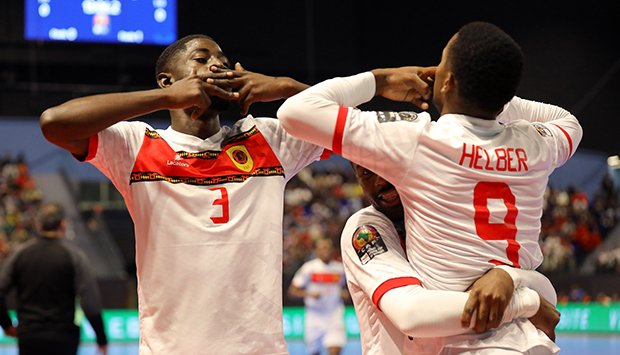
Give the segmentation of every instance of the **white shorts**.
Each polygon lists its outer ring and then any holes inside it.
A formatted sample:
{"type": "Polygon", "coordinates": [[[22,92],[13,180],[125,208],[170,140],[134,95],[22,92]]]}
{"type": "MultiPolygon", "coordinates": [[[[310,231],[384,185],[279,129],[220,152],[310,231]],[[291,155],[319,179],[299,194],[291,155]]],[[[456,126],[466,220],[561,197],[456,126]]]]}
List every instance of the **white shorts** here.
{"type": "Polygon", "coordinates": [[[343,347],[346,343],[346,331],[344,325],[343,316],[343,312],[334,312],[334,314],[327,316],[324,315],[316,316],[306,311],[305,332],[304,338],[306,346],[306,350],[308,354],[320,353],[323,348],[338,347],[343,347]]]}

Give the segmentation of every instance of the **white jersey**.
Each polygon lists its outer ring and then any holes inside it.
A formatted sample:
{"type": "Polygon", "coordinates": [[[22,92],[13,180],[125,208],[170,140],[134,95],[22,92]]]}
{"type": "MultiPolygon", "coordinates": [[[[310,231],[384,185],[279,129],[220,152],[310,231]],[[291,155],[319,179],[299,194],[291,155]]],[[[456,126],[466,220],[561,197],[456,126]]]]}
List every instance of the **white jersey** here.
{"type": "Polygon", "coordinates": [[[408,259],[428,289],[464,290],[493,265],[504,264],[532,270],[541,264],[542,254],[538,243],[544,191],[550,174],[573,154],[582,136],[581,128],[575,117],[559,107],[525,100],[515,97],[506,107],[500,119],[506,124],[455,114],[442,115],[437,122],[432,122],[428,113],[363,112],[352,107],[370,100],[375,95],[375,80],[371,72],[350,77],[328,80],[288,99],[277,114],[287,130],[294,135],[328,148],[382,176],[397,188],[405,209],[408,259]]]}
{"type": "Polygon", "coordinates": [[[407,260],[404,249],[404,245],[393,224],[387,217],[371,206],[357,212],[349,218],[342,232],[341,248],[347,283],[356,312],[360,329],[361,346],[363,354],[370,355],[374,354],[381,355],[413,354],[413,344],[411,339],[402,332],[380,311],[378,303],[384,294],[395,288],[411,285],[419,285],[420,281],[413,271],[407,260]]]}
{"type": "Polygon", "coordinates": [[[310,314],[320,316],[324,315],[326,316],[338,312],[342,317],[344,304],[342,299],[341,292],[345,284],[344,269],[342,263],[334,260],[329,261],[327,264],[318,258],[315,258],[303,264],[301,268],[296,272],[292,281],[292,285],[308,292],[318,292],[321,296],[317,298],[311,297],[305,297],[304,302],[306,311],[306,315],[310,314]]]}
{"type": "MultiPolygon", "coordinates": [[[[491,331],[481,334],[468,331],[461,326],[460,317],[468,297],[465,292],[443,291],[430,291],[421,287],[416,287],[416,292],[397,293],[407,286],[422,286],[419,275],[414,272],[406,257],[403,231],[399,232],[386,216],[371,206],[357,212],[350,217],[342,232],[341,247],[348,285],[356,312],[360,329],[362,353],[366,355],[376,354],[387,355],[410,354],[449,354],[463,348],[489,349],[500,348],[508,342],[520,344],[514,348],[524,351],[541,347],[545,353],[557,352],[557,346],[532,326],[520,311],[515,308],[515,304],[526,305],[530,301],[521,294],[515,293],[504,315],[504,322],[514,321],[491,331]],[[420,325],[409,337],[390,320],[396,315],[400,317],[415,319],[420,325]],[[384,296],[390,300],[381,302],[384,296]]],[[[509,269],[514,283],[534,288],[553,303],[556,301],[554,290],[547,278],[534,271],[509,269]]],[[[534,292],[533,297],[538,299],[538,294],[534,292]]]]}
{"type": "Polygon", "coordinates": [[[323,149],[296,139],[285,133],[277,120],[248,117],[238,122],[233,128],[224,127],[215,135],[205,140],[169,129],[155,130],[144,122],[120,122],[91,137],[88,160],[106,175],[121,193],[134,222],[135,227],[140,327],[140,354],[286,354],[287,348],[283,337],[281,278],[283,196],[285,183],[302,168],[320,157],[323,149]]]}

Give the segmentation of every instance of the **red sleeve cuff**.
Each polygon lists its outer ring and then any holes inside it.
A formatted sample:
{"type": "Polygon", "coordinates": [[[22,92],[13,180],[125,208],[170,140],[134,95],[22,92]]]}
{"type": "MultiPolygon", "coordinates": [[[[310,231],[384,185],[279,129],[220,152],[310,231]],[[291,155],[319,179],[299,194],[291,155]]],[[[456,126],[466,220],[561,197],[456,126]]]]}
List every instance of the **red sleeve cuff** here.
{"type": "Polygon", "coordinates": [[[384,294],[393,289],[406,286],[412,285],[416,285],[423,286],[420,280],[414,277],[399,277],[397,278],[393,278],[385,281],[380,285],[376,288],[373,294],[372,299],[373,304],[380,310],[379,303],[384,294]]]}
{"type": "Polygon", "coordinates": [[[96,155],[98,146],[98,134],[92,135],[89,139],[88,153],[84,161],[88,161],[93,159],[96,155]]]}
{"type": "Polygon", "coordinates": [[[336,124],[333,136],[332,145],[332,151],[337,154],[342,155],[342,148],[343,136],[347,118],[348,114],[348,108],[346,107],[340,106],[338,112],[336,124]]]}

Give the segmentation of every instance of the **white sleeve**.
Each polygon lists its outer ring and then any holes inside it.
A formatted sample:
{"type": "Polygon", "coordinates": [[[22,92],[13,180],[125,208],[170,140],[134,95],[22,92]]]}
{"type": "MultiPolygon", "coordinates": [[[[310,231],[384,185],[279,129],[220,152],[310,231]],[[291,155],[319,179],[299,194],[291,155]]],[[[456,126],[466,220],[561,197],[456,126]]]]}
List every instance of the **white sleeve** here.
{"type": "Polygon", "coordinates": [[[286,131],[292,135],[329,149],[356,163],[365,167],[397,184],[408,172],[401,166],[410,166],[421,133],[427,128],[431,121],[429,113],[401,112],[375,112],[361,111],[353,106],[366,102],[373,98],[375,93],[375,79],[372,73],[368,72],[348,77],[330,79],[303,91],[285,101],[278,111],[278,117],[286,131]]]}
{"type": "Polygon", "coordinates": [[[376,212],[369,214],[374,209],[370,207],[357,212],[349,218],[342,232],[341,241],[342,260],[345,270],[347,282],[356,285],[376,307],[378,302],[385,293],[392,289],[409,285],[417,285],[421,283],[419,276],[414,272],[405,255],[404,249],[400,242],[400,238],[392,224],[386,217],[376,212]]]}
{"type": "Polygon", "coordinates": [[[498,117],[498,121],[505,124],[519,120],[525,120],[531,123],[533,128],[541,135],[556,152],[555,161],[555,166],[562,166],[574,153],[583,136],[583,131],[576,117],[566,110],[560,107],[553,105],[520,98],[515,96],[504,108],[502,112],[498,117]]]}
{"type": "Polygon", "coordinates": [[[300,268],[295,274],[291,282],[292,285],[296,287],[301,289],[305,289],[308,285],[310,280],[310,273],[308,269],[308,263],[304,263],[300,268]]]}
{"type": "Polygon", "coordinates": [[[507,272],[511,277],[516,288],[524,286],[532,289],[536,291],[549,302],[555,306],[557,303],[557,294],[552,284],[548,278],[542,274],[534,270],[526,270],[505,265],[499,265],[495,268],[499,268],[507,272]]]}
{"type": "MultiPolygon", "coordinates": [[[[460,321],[461,315],[468,298],[468,294],[464,292],[432,290],[428,290],[418,286],[407,286],[394,289],[384,294],[380,302],[381,310],[399,330],[410,336],[422,338],[427,337],[442,337],[468,333],[473,325],[468,328],[463,328],[460,321]]],[[[525,317],[529,318],[537,312],[540,305],[540,299],[538,293],[527,288],[518,288],[515,292],[508,307],[504,313],[502,324],[510,321],[515,318],[525,317]]]]}
{"type": "Polygon", "coordinates": [[[147,129],[152,130],[154,129],[144,122],[134,122],[122,121],[111,126],[90,137],[88,154],[85,160],[98,168],[105,176],[109,178],[117,189],[124,195],[128,192],[131,172],[140,149],[144,140],[147,129]]]}
{"type": "Polygon", "coordinates": [[[318,160],[322,157],[325,150],[324,148],[308,142],[304,141],[292,136],[285,131],[279,121],[273,118],[254,118],[259,129],[277,157],[284,169],[285,177],[287,181],[297,174],[302,169],[311,163],[318,160]]]}

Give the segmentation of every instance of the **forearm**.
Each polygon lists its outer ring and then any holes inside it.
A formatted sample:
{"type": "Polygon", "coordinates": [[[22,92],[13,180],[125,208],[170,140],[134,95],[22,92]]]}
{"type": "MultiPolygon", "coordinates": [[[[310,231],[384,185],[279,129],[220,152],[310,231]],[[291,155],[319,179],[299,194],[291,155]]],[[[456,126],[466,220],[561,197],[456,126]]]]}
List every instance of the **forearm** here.
{"type": "Polygon", "coordinates": [[[309,85],[299,82],[291,78],[287,77],[277,77],[276,80],[278,80],[280,89],[279,89],[281,94],[281,98],[285,99],[297,94],[298,93],[305,90],[305,89],[309,88],[309,85]]]}
{"type": "Polygon", "coordinates": [[[100,313],[94,315],[86,316],[94,331],[95,331],[97,344],[100,345],[104,345],[108,343],[104,328],[104,324],[100,313]]]}
{"type": "Polygon", "coordinates": [[[333,149],[332,144],[332,138],[337,122],[346,122],[346,110],[341,110],[340,107],[347,107],[356,106],[373,98],[375,91],[375,82],[374,77],[370,72],[349,77],[332,79],[323,82],[287,99],[279,109],[277,115],[286,131],[292,135],[329,149],[333,149]],[[345,117],[339,117],[341,112],[345,113],[345,117]]]}
{"type": "Polygon", "coordinates": [[[49,141],[62,147],[68,142],[86,139],[104,129],[118,122],[167,108],[165,92],[161,89],[151,90],[123,93],[102,94],[74,99],[55,107],[47,109],[41,116],[40,122],[43,133],[49,141]]]}
{"type": "Polygon", "coordinates": [[[557,294],[552,284],[548,278],[539,272],[532,270],[526,270],[503,265],[499,265],[495,268],[500,268],[509,274],[513,281],[515,289],[522,286],[527,287],[536,291],[549,302],[555,306],[557,303],[557,294]]]}
{"type": "MultiPolygon", "coordinates": [[[[394,325],[407,335],[414,337],[439,337],[456,335],[469,332],[473,325],[465,329],[461,324],[461,316],[469,295],[464,292],[428,290],[418,286],[406,286],[389,291],[383,297],[380,302],[381,309],[394,325]]],[[[540,300],[537,293],[528,289],[519,289],[514,295],[504,314],[503,323],[510,321],[515,318],[532,316],[538,309],[540,300]]]]}

